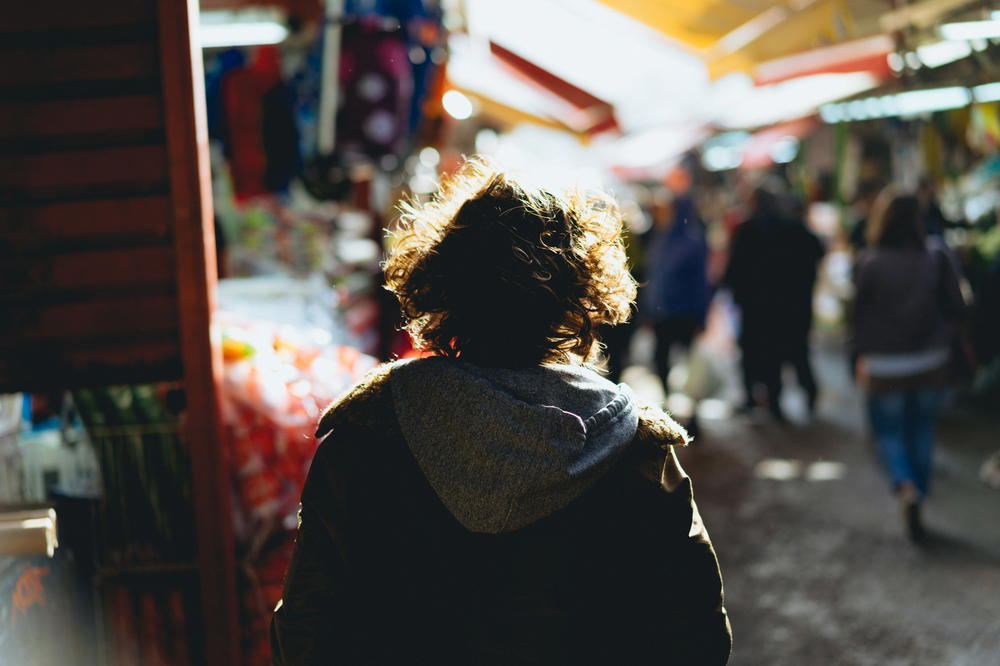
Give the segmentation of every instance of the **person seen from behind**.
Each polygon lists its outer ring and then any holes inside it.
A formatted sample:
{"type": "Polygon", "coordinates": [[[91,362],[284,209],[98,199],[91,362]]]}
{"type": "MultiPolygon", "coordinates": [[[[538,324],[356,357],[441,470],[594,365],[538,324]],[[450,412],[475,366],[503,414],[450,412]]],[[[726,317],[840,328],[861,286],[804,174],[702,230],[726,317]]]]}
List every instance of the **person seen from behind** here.
{"type": "Polygon", "coordinates": [[[815,407],[818,392],[809,361],[808,338],[812,320],[812,295],[819,263],[825,252],[821,242],[806,227],[802,219],[793,219],[782,200],[779,186],[770,182],[759,185],[752,193],[749,218],[736,229],[723,282],[730,289],[741,316],[739,341],[747,411],[756,407],[762,389],[766,404],[775,419],[782,422],[786,419],[781,404],[782,384],[782,364],[790,361],[795,367],[811,413],[815,407]]]}
{"type": "MultiPolygon", "coordinates": [[[[653,224],[647,250],[647,280],[640,297],[640,314],[651,324],[655,337],[654,359],[657,373],[669,394],[668,378],[671,367],[671,351],[678,347],[686,353],[690,352],[696,337],[704,327],[710,299],[710,289],[707,272],[708,248],[703,227],[696,211],[693,199],[683,196],[671,199],[668,191],[662,190],[655,196],[653,210],[653,224]]],[[[687,427],[693,436],[698,429],[696,404],[687,427]]]]}
{"type": "Polygon", "coordinates": [[[881,460],[900,505],[908,535],[917,542],[926,535],[921,516],[921,504],[928,496],[931,478],[935,423],[942,390],[946,386],[951,343],[964,306],[959,280],[952,263],[939,246],[927,244],[920,202],[916,196],[900,193],[890,187],[878,198],[867,231],[868,248],[858,254],[854,270],[855,299],[853,317],[853,344],[857,362],[856,375],[867,394],[868,416],[881,460]]]}
{"type": "Polygon", "coordinates": [[[713,666],[728,662],[731,639],[716,556],[673,448],[687,443],[685,431],[657,408],[639,405],[627,385],[614,385],[589,368],[596,359],[598,326],[625,321],[636,293],[620,239],[621,219],[615,202],[605,195],[541,190],[483,161],[471,160],[445,182],[429,204],[406,204],[384,267],[387,287],[397,296],[415,344],[433,356],[383,365],[324,412],[316,434],[322,438],[303,491],[296,547],[270,631],[274,664],[442,664],[511,665],[662,664],[713,666]]]}

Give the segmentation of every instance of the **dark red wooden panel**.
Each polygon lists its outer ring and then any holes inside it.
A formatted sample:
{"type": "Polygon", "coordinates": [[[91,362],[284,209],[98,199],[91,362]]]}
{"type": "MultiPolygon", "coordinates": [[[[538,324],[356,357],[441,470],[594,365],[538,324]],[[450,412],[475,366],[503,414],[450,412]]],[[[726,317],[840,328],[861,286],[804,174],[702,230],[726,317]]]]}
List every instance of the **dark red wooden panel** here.
{"type": "MultiPolygon", "coordinates": [[[[37,299],[44,302],[49,294],[49,303],[66,299],[58,297],[66,292],[101,294],[101,288],[142,285],[172,285],[175,278],[175,258],[172,243],[157,246],[126,248],[111,250],[64,253],[36,256],[15,255],[4,259],[0,274],[3,278],[0,288],[0,301],[37,299]]],[[[136,296],[141,297],[141,290],[137,290],[136,296]]]]}
{"type": "MultiPolygon", "coordinates": [[[[168,295],[152,298],[137,297],[55,305],[24,304],[4,307],[5,312],[0,323],[0,354],[6,353],[26,341],[50,341],[54,343],[70,340],[98,341],[107,336],[127,339],[129,335],[176,332],[179,320],[176,298],[168,295]]],[[[51,348],[52,353],[59,354],[60,348],[56,346],[51,348]]]]}
{"type": "Polygon", "coordinates": [[[31,84],[35,85],[58,84],[73,81],[90,81],[112,79],[130,79],[154,77],[158,75],[157,53],[153,43],[138,43],[134,44],[119,44],[93,45],[64,48],[51,48],[41,44],[35,47],[6,49],[3,54],[4,67],[0,69],[0,85],[19,84],[31,84]]]}
{"type": "Polygon", "coordinates": [[[102,0],[91,2],[80,0],[18,0],[4,3],[2,14],[2,25],[4,31],[35,29],[86,28],[137,23],[156,20],[156,0],[102,0]]]}
{"type": "Polygon", "coordinates": [[[35,155],[7,155],[0,158],[0,188],[13,188],[22,189],[80,186],[105,183],[136,182],[156,182],[165,180],[167,176],[166,156],[163,147],[156,146],[131,147],[72,151],[35,155]]]}
{"type": "Polygon", "coordinates": [[[15,254],[42,251],[62,251],[81,247],[94,248],[160,244],[171,240],[173,219],[170,199],[164,196],[152,196],[57,203],[45,205],[27,205],[0,207],[0,248],[8,247],[15,254]]]}
{"type": "Polygon", "coordinates": [[[110,384],[155,382],[179,379],[182,375],[178,342],[172,333],[165,336],[154,334],[145,336],[132,335],[126,345],[120,340],[110,339],[74,346],[61,343],[58,354],[52,354],[52,342],[26,343],[18,347],[17,354],[0,353],[0,392],[43,391],[52,390],[51,376],[61,377],[60,389],[70,389],[80,387],[105,386],[110,384]]]}
{"type": "Polygon", "coordinates": [[[0,138],[18,138],[23,137],[161,129],[163,124],[161,99],[152,95],[130,96],[62,101],[20,102],[0,103],[0,138]]]}

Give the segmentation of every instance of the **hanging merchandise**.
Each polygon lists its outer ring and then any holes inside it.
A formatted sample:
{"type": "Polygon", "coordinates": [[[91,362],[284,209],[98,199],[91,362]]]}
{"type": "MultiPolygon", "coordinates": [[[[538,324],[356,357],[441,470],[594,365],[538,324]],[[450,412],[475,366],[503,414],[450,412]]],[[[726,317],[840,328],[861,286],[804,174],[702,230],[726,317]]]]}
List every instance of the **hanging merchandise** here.
{"type": "Polygon", "coordinates": [[[292,178],[299,171],[298,132],[294,114],[295,95],[292,87],[279,79],[264,94],[262,100],[262,133],[265,162],[264,186],[269,192],[286,191],[292,178]]]}
{"type": "Polygon", "coordinates": [[[966,134],[966,139],[971,147],[981,154],[988,155],[995,154],[1000,146],[1000,116],[998,116],[998,106],[994,104],[977,104],[972,106],[970,120],[966,134]]]}
{"type": "Polygon", "coordinates": [[[402,24],[407,24],[412,20],[426,15],[427,11],[424,0],[344,0],[344,13],[349,16],[366,16],[389,17],[393,18],[402,24]]]}
{"type": "Polygon", "coordinates": [[[407,129],[413,86],[413,79],[405,35],[397,22],[389,22],[373,17],[365,17],[342,26],[340,65],[340,103],[337,113],[336,126],[337,130],[336,151],[349,159],[376,160],[385,170],[392,170],[399,164],[406,146],[407,129]]]}
{"type": "Polygon", "coordinates": [[[213,58],[206,58],[205,69],[205,84],[206,110],[209,138],[228,145],[225,114],[222,98],[222,82],[230,72],[245,67],[246,57],[242,50],[235,48],[231,48],[223,51],[213,58]]]}
{"type": "Polygon", "coordinates": [[[198,605],[195,522],[189,452],[178,431],[183,418],[184,393],[175,383],[80,389],[73,393],[73,402],[101,464],[102,496],[90,534],[97,535],[92,548],[96,567],[93,578],[106,614],[116,664],[173,664],[184,666],[192,663],[192,644],[201,641],[197,622],[191,620],[198,605]]]}
{"type": "Polygon", "coordinates": [[[221,78],[220,89],[225,126],[222,134],[236,196],[243,199],[268,192],[286,189],[298,165],[298,136],[294,116],[295,95],[291,87],[282,81],[278,49],[273,46],[263,46],[256,49],[248,66],[230,68],[221,78]]]}
{"type": "Polygon", "coordinates": [[[351,348],[331,344],[327,333],[301,326],[282,326],[229,313],[219,313],[216,320],[222,330],[224,365],[223,415],[232,467],[235,531],[240,562],[244,663],[250,666],[271,664],[267,630],[275,604],[280,599],[283,576],[289,564],[295,536],[295,511],[316,446],[314,428],[321,410],[375,366],[375,360],[351,348]]]}

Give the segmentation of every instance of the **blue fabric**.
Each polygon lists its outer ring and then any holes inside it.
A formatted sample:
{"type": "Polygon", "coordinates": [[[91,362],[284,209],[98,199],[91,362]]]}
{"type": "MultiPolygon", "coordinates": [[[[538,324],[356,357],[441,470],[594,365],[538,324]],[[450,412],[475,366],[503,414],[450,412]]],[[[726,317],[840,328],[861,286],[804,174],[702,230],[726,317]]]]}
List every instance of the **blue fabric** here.
{"type": "Polygon", "coordinates": [[[244,67],[246,62],[246,57],[243,51],[237,48],[230,48],[220,52],[216,58],[207,60],[205,67],[205,89],[206,109],[209,137],[222,141],[228,155],[228,141],[221,94],[222,81],[229,72],[244,67]]]}
{"type": "Polygon", "coordinates": [[[928,496],[932,466],[933,444],[937,409],[940,398],[940,390],[924,388],[869,396],[868,407],[871,426],[876,440],[880,457],[894,489],[898,489],[903,482],[913,482],[922,498],[928,496]]]}
{"type": "Polygon", "coordinates": [[[648,258],[648,283],[645,288],[641,304],[646,319],[656,322],[680,316],[692,316],[703,322],[707,311],[710,293],[707,275],[708,247],[692,201],[686,197],[675,200],[675,220],[667,231],[655,231],[650,242],[648,258]]]}

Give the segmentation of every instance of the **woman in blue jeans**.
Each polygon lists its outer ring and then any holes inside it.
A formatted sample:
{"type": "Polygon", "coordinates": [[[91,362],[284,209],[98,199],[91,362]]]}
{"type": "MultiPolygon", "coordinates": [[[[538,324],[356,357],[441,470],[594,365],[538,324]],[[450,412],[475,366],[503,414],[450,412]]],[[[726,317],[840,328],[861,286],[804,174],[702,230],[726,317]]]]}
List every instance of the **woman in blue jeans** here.
{"type": "Polygon", "coordinates": [[[941,391],[945,384],[951,343],[963,305],[958,276],[943,248],[927,244],[918,198],[887,189],[876,204],[867,229],[868,248],[859,253],[854,269],[855,297],[853,339],[859,381],[865,387],[871,427],[893,489],[899,499],[910,538],[917,541],[925,536],[920,514],[921,502],[927,497],[930,484],[936,415],[941,391]]]}

